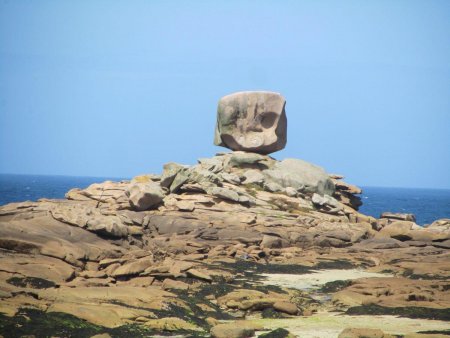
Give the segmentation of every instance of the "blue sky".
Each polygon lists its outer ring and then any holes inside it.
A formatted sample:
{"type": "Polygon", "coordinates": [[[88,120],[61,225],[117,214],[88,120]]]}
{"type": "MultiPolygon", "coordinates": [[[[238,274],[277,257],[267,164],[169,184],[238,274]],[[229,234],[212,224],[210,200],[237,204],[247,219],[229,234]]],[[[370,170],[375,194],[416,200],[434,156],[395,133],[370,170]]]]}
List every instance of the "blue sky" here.
{"type": "Polygon", "coordinates": [[[187,1],[50,1],[0,0],[0,173],[47,174],[126,177],[149,172],[159,173],[164,162],[174,161],[189,164],[223,149],[212,145],[217,101],[221,96],[240,90],[270,90],[282,93],[287,100],[288,142],[285,149],[272,155],[278,159],[292,157],[304,159],[325,167],[327,171],[345,174],[348,181],[359,185],[450,188],[450,1],[187,1]]]}

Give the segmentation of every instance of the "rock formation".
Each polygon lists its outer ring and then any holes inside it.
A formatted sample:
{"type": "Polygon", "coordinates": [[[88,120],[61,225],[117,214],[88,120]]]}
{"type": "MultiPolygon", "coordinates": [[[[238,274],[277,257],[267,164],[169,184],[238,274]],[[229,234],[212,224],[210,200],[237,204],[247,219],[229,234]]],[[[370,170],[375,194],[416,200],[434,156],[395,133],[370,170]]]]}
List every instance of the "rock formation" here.
{"type": "MultiPolygon", "coordinates": [[[[439,220],[425,228],[420,227],[410,218],[388,215],[376,219],[358,212],[360,188],[342,181],[342,176],[329,174],[318,166],[296,159],[276,160],[260,153],[236,151],[198,160],[197,164],[189,166],[173,163],[164,165],[161,175],[140,175],[128,181],[94,184],[84,189],[71,189],[63,200],[42,199],[36,202],[13,203],[0,207],[0,335],[7,337],[34,336],[92,336],[99,334],[140,337],[163,333],[190,336],[239,337],[262,332],[265,328],[250,321],[246,317],[305,318],[316,315],[318,323],[324,311],[343,311],[354,315],[393,314],[416,318],[449,320],[448,280],[450,276],[450,220],[439,220]],[[289,288],[282,285],[262,286],[265,274],[275,273],[300,275],[326,269],[346,269],[350,275],[354,269],[383,274],[383,278],[367,278],[335,281],[327,284],[312,297],[309,291],[289,288]]],[[[420,322],[421,327],[436,328],[442,322],[434,321],[430,324],[420,322]]],[[[264,141],[264,152],[274,148],[264,141]]],[[[278,112],[284,113],[277,95],[278,112]]],[[[256,112],[273,110],[258,106],[256,112]]],[[[357,332],[350,328],[341,335],[357,332]]],[[[219,127],[219,137],[227,134],[219,127]]],[[[372,327],[363,332],[379,332],[372,327]]]]}
{"type": "Polygon", "coordinates": [[[217,122],[214,141],[215,145],[227,147],[232,150],[246,151],[264,154],[268,154],[283,149],[286,144],[287,122],[285,111],[285,100],[280,94],[271,92],[256,92],[240,92],[228,95],[219,100],[217,114],[217,122]]]}

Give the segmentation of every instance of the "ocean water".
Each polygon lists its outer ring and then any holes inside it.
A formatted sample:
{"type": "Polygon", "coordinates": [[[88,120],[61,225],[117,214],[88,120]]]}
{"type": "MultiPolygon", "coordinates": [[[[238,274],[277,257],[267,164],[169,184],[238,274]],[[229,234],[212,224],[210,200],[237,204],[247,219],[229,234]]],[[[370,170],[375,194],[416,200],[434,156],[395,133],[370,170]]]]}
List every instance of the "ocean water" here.
{"type": "MultiPolygon", "coordinates": [[[[363,213],[378,218],[382,212],[388,211],[392,212],[411,213],[416,215],[417,223],[422,225],[432,223],[434,220],[442,218],[450,218],[450,190],[435,189],[396,188],[374,187],[363,187],[363,193],[362,197],[363,205],[359,210],[363,213]]],[[[120,180],[123,178],[93,177],[51,176],[29,175],[20,175],[0,174],[0,205],[28,200],[35,201],[40,198],[64,198],[65,193],[72,188],[84,188],[93,183],[102,182],[106,180],[120,180]]]]}
{"type": "Polygon", "coordinates": [[[435,189],[413,188],[397,188],[375,187],[363,187],[362,200],[363,204],[359,211],[364,214],[370,215],[378,218],[382,212],[389,211],[389,212],[410,213],[415,214],[417,224],[423,225],[429,224],[438,219],[445,218],[450,218],[450,189],[435,189]]]}
{"type": "Polygon", "coordinates": [[[87,188],[90,184],[102,182],[107,180],[118,181],[122,180],[122,178],[101,177],[85,177],[63,176],[31,175],[0,174],[0,205],[1,205],[13,202],[30,201],[35,201],[41,198],[64,198],[66,192],[73,188],[87,188]]]}

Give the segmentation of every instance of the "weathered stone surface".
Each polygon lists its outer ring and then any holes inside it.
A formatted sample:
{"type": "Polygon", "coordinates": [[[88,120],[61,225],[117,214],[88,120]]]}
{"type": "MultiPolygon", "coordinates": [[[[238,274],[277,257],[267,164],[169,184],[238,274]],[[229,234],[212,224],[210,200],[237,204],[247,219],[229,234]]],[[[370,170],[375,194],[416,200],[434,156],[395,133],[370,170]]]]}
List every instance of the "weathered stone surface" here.
{"type": "Polygon", "coordinates": [[[209,275],[204,271],[199,270],[195,269],[189,269],[187,272],[188,275],[194,278],[196,278],[202,280],[208,281],[208,282],[212,281],[212,279],[210,275],[209,275]]]}
{"type": "Polygon", "coordinates": [[[316,193],[314,193],[311,200],[316,207],[320,209],[324,212],[332,214],[338,214],[342,212],[343,208],[336,199],[328,195],[324,195],[322,196],[316,193]]]}
{"type": "Polygon", "coordinates": [[[265,182],[272,182],[282,187],[282,188],[291,187],[299,191],[314,193],[332,195],[335,189],[333,183],[326,172],[320,167],[304,161],[296,159],[286,159],[276,163],[272,169],[263,170],[265,177],[265,182]]]}
{"type": "Polygon", "coordinates": [[[114,277],[124,276],[131,275],[135,275],[140,273],[144,271],[153,264],[153,260],[152,259],[148,257],[144,257],[135,261],[125,263],[125,264],[112,271],[111,275],[114,277]]]}
{"type": "Polygon", "coordinates": [[[254,324],[247,323],[243,321],[238,322],[222,324],[218,324],[211,329],[210,333],[213,338],[248,338],[253,336],[255,332],[255,329],[262,329],[254,324]]]}
{"type": "Polygon", "coordinates": [[[172,317],[157,319],[151,319],[146,321],[144,325],[152,329],[160,331],[181,331],[185,330],[192,331],[199,331],[198,327],[180,318],[172,317]]]}
{"type": "Polygon", "coordinates": [[[162,288],[165,290],[187,290],[189,289],[189,285],[188,284],[181,281],[178,281],[168,278],[166,279],[165,279],[162,285],[162,288]]]}
{"type": "Polygon", "coordinates": [[[230,153],[223,155],[224,159],[224,170],[228,171],[234,169],[257,169],[261,170],[270,167],[275,161],[271,157],[257,153],[241,151],[235,151],[230,153]]]}
{"type": "Polygon", "coordinates": [[[207,190],[207,191],[210,195],[235,202],[239,202],[239,194],[236,192],[226,188],[214,187],[212,188],[207,190]]]}
{"type": "Polygon", "coordinates": [[[296,315],[298,313],[298,309],[296,305],[294,303],[286,301],[278,301],[273,304],[273,308],[277,311],[292,315],[296,315]]]}
{"type": "Polygon", "coordinates": [[[221,98],[218,105],[216,130],[215,132],[214,145],[223,146],[233,150],[239,150],[268,154],[283,149],[286,143],[287,123],[285,111],[285,100],[280,94],[271,92],[238,92],[221,98]]]}
{"type": "Polygon", "coordinates": [[[334,294],[333,299],[334,303],[344,304],[348,306],[357,306],[365,304],[376,304],[381,306],[394,307],[400,307],[404,306],[413,307],[438,308],[448,308],[450,305],[450,301],[445,290],[445,281],[421,280],[412,280],[405,278],[364,278],[353,281],[352,285],[334,294]]]}

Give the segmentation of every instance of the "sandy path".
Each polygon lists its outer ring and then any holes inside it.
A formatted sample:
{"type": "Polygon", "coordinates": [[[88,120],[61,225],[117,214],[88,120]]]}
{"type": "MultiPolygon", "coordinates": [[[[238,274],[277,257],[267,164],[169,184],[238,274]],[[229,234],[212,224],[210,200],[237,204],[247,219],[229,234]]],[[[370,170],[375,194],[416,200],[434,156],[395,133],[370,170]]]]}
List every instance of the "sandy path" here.
{"type": "Polygon", "coordinates": [[[303,290],[309,290],[319,288],[326,283],[339,280],[350,280],[369,277],[393,277],[389,274],[374,273],[356,269],[350,269],[348,270],[322,270],[307,274],[262,274],[266,279],[262,282],[267,285],[272,285],[303,290]]]}
{"type": "Polygon", "coordinates": [[[325,313],[318,313],[308,317],[301,317],[289,319],[248,319],[252,322],[258,323],[269,329],[284,328],[297,335],[303,338],[335,338],[346,328],[377,328],[382,330],[387,333],[396,334],[401,334],[414,333],[419,331],[438,330],[448,330],[450,326],[450,322],[432,320],[403,318],[391,316],[351,316],[334,313],[325,313]]]}

